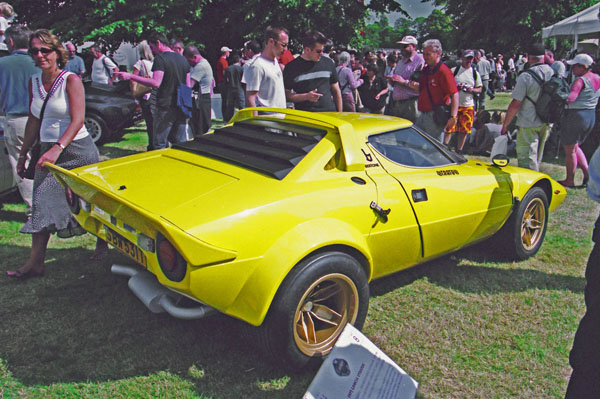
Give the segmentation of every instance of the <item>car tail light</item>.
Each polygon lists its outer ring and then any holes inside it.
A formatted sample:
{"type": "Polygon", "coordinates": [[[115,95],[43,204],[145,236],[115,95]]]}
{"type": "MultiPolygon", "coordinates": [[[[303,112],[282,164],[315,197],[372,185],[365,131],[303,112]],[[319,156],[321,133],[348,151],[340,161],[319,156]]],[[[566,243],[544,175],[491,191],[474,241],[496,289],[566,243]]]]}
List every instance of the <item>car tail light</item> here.
{"type": "Polygon", "coordinates": [[[80,210],[80,206],[79,197],[69,188],[71,187],[66,186],[65,190],[66,200],[68,205],[70,209],[73,214],[78,214],[80,210]]]}
{"type": "Polygon", "coordinates": [[[160,267],[165,276],[171,280],[177,282],[181,281],[185,277],[187,264],[181,255],[177,250],[163,235],[159,234],[157,238],[157,256],[160,267]]]}

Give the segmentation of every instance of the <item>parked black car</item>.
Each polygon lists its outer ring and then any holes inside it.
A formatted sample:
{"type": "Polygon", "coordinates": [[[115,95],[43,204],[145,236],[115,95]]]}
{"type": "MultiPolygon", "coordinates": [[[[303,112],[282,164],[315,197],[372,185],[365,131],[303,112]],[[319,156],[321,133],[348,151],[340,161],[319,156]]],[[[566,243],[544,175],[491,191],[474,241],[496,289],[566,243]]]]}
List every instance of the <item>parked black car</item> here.
{"type": "Polygon", "coordinates": [[[131,95],[130,86],[128,81],[122,81],[116,82],[112,85],[108,85],[84,80],[86,106],[85,125],[95,143],[102,143],[111,140],[117,139],[123,134],[123,130],[133,125],[142,119],[141,111],[139,111],[138,106],[131,95]]]}

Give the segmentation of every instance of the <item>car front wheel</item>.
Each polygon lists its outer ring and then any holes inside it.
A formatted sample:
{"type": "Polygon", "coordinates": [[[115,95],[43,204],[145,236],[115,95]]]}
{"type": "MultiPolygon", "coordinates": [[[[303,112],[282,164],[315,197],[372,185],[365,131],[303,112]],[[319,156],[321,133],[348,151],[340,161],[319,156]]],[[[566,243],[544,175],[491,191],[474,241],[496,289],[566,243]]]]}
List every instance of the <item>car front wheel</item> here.
{"type": "Polygon", "coordinates": [[[106,124],[103,119],[99,116],[95,114],[88,114],[86,113],[84,121],[85,126],[90,135],[92,139],[95,143],[102,143],[108,140],[109,133],[106,124]]]}
{"type": "Polygon", "coordinates": [[[301,369],[328,354],[347,323],[353,324],[357,328],[362,328],[368,309],[369,289],[365,270],[357,260],[348,254],[340,252],[328,252],[310,256],[298,264],[284,280],[275,297],[270,310],[261,328],[261,341],[273,358],[281,365],[289,369],[301,369]]]}
{"type": "Polygon", "coordinates": [[[510,223],[511,247],[514,257],[519,260],[524,260],[536,254],[540,248],[543,242],[547,228],[548,206],[548,200],[545,191],[539,187],[532,187],[523,198],[515,212],[510,223]]]}

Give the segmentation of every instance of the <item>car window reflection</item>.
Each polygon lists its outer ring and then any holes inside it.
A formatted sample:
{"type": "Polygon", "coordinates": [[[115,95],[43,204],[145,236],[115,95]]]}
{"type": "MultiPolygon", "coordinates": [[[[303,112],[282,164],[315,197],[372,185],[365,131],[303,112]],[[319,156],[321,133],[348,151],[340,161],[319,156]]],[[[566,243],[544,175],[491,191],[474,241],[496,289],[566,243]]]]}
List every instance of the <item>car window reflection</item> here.
{"type": "Polygon", "coordinates": [[[429,140],[420,133],[411,127],[407,128],[370,136],[368,139],[369,144],[378,152],[386,158],[394,162],[405,166],[418,167],[437,167],[456,163],[429,140]]]}

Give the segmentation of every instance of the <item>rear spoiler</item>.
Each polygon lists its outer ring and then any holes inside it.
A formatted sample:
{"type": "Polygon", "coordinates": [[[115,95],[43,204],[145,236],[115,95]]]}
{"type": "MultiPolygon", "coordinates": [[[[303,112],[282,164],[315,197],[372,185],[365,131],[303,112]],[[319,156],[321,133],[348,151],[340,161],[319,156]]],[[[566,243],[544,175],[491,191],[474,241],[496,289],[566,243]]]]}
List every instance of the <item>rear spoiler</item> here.
{"type": "MultiPolygon", "coordinates": [[[[237,252],[231,250],[219,248],[205,242],[187,233],[160,216],[150,212],[124,199],[108,187],[103,187],[95,182],[85,178],[85,174],[93,172],[98,166],[91,165],[71,170],[67,170],[53,164],[45,163],[51,172],[63,186],[68,187],[78,196],[89,203],[98,207],[125,223],[136,226],[142,233],[153,236],[156,231],[162,233],[177,249],[191,266],[203,266],[232,260],[236,258],[237,252]]],[[[100,221],[92,217],[79,221],[85,229],[91,232],[96,232],[102,228],[100,221]]]]}

